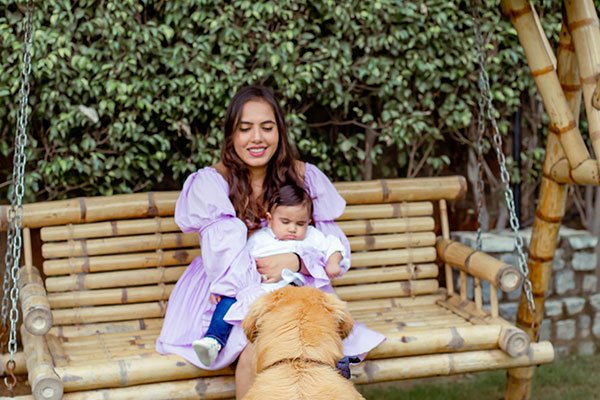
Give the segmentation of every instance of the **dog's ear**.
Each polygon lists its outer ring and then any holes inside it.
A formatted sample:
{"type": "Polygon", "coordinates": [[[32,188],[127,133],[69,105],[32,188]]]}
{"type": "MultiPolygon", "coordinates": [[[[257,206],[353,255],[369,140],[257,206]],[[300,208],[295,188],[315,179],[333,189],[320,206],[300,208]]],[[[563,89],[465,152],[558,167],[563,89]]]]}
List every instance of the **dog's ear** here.
{"type": "Polygon", "coordinates": [[[275,295],[277,293],[272,293],[261,297],[253,302],[246,317],[242,323],[242,327],[249,341],[253,344],[256,339],[260,325],[261,318],[267,313],[274,308],[277,299],[275,295]]]}
{"type": "Polygon", "coordinates": [[[326,309],[334,315],[338,322],[338,328],[341,338],[344,339],[349,335],[353,328],[354,323],[346,304],[336,296],[332,294],[326,294],[327,298],[328,298],[325,305],[326,309]]]}

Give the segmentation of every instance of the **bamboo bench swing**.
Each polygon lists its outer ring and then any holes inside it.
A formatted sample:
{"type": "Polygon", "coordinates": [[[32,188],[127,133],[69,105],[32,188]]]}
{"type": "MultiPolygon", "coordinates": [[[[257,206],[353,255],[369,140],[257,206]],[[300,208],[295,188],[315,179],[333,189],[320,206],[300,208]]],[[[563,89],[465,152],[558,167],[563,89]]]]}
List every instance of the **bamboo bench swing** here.
{"type": "MultiPolygon", "coordinates": [[[[35,399],[107,399],[230,398],[234,395],[233,370],[203,371],[176,355],[160,355],[154,350],[171,290],[188,263],[201,252],[197,235],[181,233],[172,218],[178,192],[149,193],[66,200],[25,205],[23,218],[25,263],[20,281],[23,318],[21,332],[29,379],[35,399]],[[32,232],[41,237],[41,265],[45,281],[33,263],[32,232]]],[[[461,197],[467,189],[464,177],[448,177],[336,183],[337,188],[348,204],[338,223],[349,238],[352,250],[352,269],[334,282],[336,293],[347,302],[355,319],[386,335],[388,340],[371,352],[367,361],[353,368],[354,381],[360,384],[504,368],[529,366],[549,362],[554,358],[550,342],[530,343],[528,334],[499,317],[496,290],[511,291],[520,285],[522,276],[518,269],[451,240],[448,225],[446,202],[461,197]],[[474,285],[474,293],[467,293],[467,275],[489,282],[491,299],[489,311],[483,306],[481,285],[474,285]],[[445,273],[446,288],[439,288],[440,262],[445,273]],[[455,290],[452,275],[459,277],[460,289],[455,290]],[[442,231],[436,240],[436,230],[442,231]]]]}

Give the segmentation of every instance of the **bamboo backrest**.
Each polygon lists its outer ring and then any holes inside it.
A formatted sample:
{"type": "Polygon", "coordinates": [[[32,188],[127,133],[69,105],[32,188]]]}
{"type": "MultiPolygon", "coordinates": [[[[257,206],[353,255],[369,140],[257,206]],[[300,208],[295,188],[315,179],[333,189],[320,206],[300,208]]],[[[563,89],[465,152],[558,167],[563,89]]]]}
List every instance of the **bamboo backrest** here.
{"type": "MultiPolygon", "coordinates": [[[[133,314],[138,318],[149,319],[162,317],[166,309],[166,303],[176,281],[193,258],[200,254],[198,235],[180,233],[172,217],[176,197],[171,193],[155,193],[140,196],[113,204],[95,204],[93,200],[64,202],[79,211],[54,208],[55,213],[63,213],[71,223],[43,227],[41,231],[43,263],[45,282],[55,326],[129,320],[133,314]],[[79,220],[95,221],[79,223],[79,220]]],[[[352,270],[334,282],[336,291],[341,298],[347,301],[430,294],[438,290],[438,267],[436,263],[434,207],[432,201],[404,201],[434,196],[422,193],[427,186],[409,188],[386,181],[378,181],[369,188],[365,184],[349,183],[338,184],[338,188],[349,204],[337,222],[349,238],[352,251],[352,270]]],[[[462,192],[463,182],[457,178],[431,178],[450,188],[449,194],[440,196],[454,197],[462,192]]]]}

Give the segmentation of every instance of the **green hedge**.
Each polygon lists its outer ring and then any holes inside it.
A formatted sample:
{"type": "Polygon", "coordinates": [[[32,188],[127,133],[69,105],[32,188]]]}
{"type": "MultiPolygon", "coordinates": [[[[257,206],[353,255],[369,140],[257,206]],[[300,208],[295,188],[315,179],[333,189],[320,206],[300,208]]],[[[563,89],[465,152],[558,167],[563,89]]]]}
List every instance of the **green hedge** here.
{"type": "MultiPolygon", "coordinates": [[[[36,4],[31,104],[32,111],[27,182],[31,197],[42,199],[179,187],[185,174],[218,160],[222,118],[230,98],[242,84],[259,83],[273,87],[285,107],[292,135],[303,158],[319,165],[334,179],[435,174],[450,170],[464,173],[464,153],[452,138],[469,130],[477,106],[476,59],[469,0],[391,1],[286,0],[274,2],[235,0],[230,2],[210,1],[55,0],[36,4]]],[[[521,98],[529,99],[535,91],[512,25],[502,17],[496,1],[487,0],[484,12],[484,31],[489,41],[489,72],[504,131],[521,98]]],[[[0,151],[4,173],[10,169],[19,80],[22,7],[12,0],[3,0],[0,9],[0,151]]],[[[546,32],[556,38],[560,14],[558,2],[537,2],[546,32]]]]}

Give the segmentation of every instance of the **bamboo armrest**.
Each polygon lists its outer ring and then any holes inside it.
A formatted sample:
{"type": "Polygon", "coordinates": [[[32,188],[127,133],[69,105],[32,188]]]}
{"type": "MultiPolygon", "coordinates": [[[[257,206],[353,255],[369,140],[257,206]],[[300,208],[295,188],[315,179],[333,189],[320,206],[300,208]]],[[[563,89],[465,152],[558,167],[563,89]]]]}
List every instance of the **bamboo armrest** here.
{"type": "Polygon", "coordinates": [[[440,238],[438,238],[436,245],[439,258],[444,262],[456,267],[465,272],[475,277],[487,281],[506,292],[510,292],[518,288],[522,284],[523,277],[517,267],[504,263],[485,253],[478,251],[456,241],[440,238]]]}
{"type": "Polygon", "coordinates": [[[43,336],[49,331],[53,323],[53,318],[48,298],[39,272],[37,268],[32,266],[22,268],[19,279],[19,285],[21,296],[21,307],[23,315],[23,324],[29,333],[38,336],[43,336]]]}

